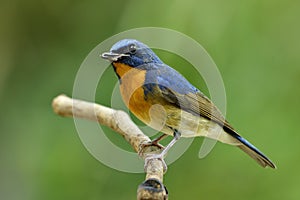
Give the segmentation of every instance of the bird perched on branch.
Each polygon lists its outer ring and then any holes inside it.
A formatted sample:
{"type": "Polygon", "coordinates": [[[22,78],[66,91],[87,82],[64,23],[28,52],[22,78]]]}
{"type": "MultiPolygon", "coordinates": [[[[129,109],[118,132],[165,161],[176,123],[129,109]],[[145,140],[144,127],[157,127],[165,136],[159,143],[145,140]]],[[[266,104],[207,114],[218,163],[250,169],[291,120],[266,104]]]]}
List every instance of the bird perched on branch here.
{"type": "Polygon", "coordinates": [[[163,63],[157,55],[146,45],[136,40],[130,39],[124,39],[113,45],[109,52],[103,53],[101,57],[111,62],[115,72],[119,79],[121,96],[126,105],[133,114],[143,122],[151,127],[160,131],[165,134],[152,142],[155,144],[167,135],[171,135],[175,137],[159,155],[152,155],[156,158],[163,159],[168,151],[180,137],[191,137],[202,136],[214,139],[227,144],[233,145],[238,147],[254,159],[259,164],[264,167],[268,166],[272,168],[277,168],[265,155],[249,142],[238,134],[236,130],[227,122],[217,107],[198,89],[190,83],[178,72],[169,66],[163,63]]]}

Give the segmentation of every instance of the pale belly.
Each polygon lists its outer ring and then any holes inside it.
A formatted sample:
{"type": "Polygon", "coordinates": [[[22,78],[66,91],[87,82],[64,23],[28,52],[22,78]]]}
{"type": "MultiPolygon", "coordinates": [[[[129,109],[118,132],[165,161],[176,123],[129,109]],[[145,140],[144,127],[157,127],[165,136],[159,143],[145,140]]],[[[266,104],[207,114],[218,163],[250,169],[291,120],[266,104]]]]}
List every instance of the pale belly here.
{"type": "Polygon", "coordinates": [[[151,121],[147,124],[153,128],[162,132],[169,135],[173,135],[175,129],[180,132],[182,137],[192,137],[201,136],[206,137],[230,144],[238,144],[239,142],[224,131],[223,128],[216,123],[203,117],[197,116],[182,110],[178,109],[177,107],[169,106],[154,105],[151,108],[149,113],[151,121]]]}

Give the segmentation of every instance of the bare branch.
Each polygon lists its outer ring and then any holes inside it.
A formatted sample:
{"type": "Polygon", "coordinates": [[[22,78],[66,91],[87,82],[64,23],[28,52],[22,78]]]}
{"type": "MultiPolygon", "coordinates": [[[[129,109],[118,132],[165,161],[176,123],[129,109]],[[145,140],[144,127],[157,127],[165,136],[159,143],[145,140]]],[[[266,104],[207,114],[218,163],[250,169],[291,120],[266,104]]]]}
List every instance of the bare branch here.
{"type": "MultiPolygon", "coordinates": [[[[148,155],[159,152],[161,149],[157,146],[153,145],[149,145],[151,141],[149,137],[144,134],[131,120],[129,116],[124,111],[112,109],[101,105],[80,100],[72,99],[64,95],[60,95],[53,99],[52,105],[54,112],[61,116],[68,117],[73,117],[91,120],[96,121],[101,124],[109,127],[116,132],[123,136],[125,139],[139,155],[143,160],[148,155]]],[[[137,193],[137,200],[148,199],[167,199],[168,195],[167,190],[163,184],[163,161],[156,159],[148,160],[145,166],[146,175],[146,179],[139,187],[137,193]]]]}

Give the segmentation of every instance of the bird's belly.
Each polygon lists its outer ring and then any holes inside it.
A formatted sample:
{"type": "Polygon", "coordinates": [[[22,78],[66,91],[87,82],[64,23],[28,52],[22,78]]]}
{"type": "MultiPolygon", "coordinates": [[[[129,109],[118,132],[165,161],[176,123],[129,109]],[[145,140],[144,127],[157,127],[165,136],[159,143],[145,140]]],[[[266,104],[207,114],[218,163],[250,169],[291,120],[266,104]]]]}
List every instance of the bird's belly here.
{"type": "Polygon", "coordinates": [[[217,124],[203,117],[194,115],[178,108],[174,107],[170,107],[165,110],[169,110],[167,112],[167,116],[165,124],[167,126],[177,130],[180,132],[182,137],[207,136],[209,132],[215,131],[215,129],[219,127],[217,124]]]}
{"type": "MultiPolygon", "coordinates": [[[[206,137],[220,141],[224,143],[230,144],[234,145],[240,143],[224,131],[222,127],[215,122],[201,116],[197,116],[173,106],[167,105],[158,107],[157,112],[163,110],[164,114],[156,115],[150,117],[153,119],[152,123],[158,125],[164,124],[160,131],[166,134],[172,135],[175,129],[179,131],[182,137],[192,137],[201,136],[206,137]]],[[[156,127],[151,126],[154,128],[156,127]]]]}
{"type": "Polygon", "coordinates": [[[196,116],[180,109],[171,105],[165,104],[156,104],[151,101],[145,102],[138,99],[138,96],[132,95],[129,105],[130,110],[142,121],[152,128],[162,132],[169,135],[173,135],[174,129],[180,132],[182,137],[196,137],[194,136],[218,137],[212,134],[219,132],[216,130],[223,130],[220,126],[210,120],[207,119],[200,116],[196,116]]]}

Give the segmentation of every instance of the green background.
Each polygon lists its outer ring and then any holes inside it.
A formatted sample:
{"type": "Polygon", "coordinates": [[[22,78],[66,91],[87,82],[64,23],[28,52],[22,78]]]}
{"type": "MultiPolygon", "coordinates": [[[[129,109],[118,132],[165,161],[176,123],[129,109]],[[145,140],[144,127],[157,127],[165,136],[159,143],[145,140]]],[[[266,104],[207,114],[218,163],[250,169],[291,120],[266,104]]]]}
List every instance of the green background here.
{"type": "MultiPolygon", "coordinates": [[[[300,33],[300,1],[292,0],[279,1],[267,0],[239,1],[235,0],[189,1],[136,1],[70,1],[66,0],[42,1],[14,1],[2,0],[0,4],[0,133],[0,198],[4,200],[61,199],[135,199],[137,186],[144,180],[144,174],[131,174],[120,172],[105,166],[91,156],[80,141],[72,119],[59,117],[52,112],[51,105],[52,98],[61,93],[72,95],[72,89],[75,77],[80,65],[89,52],[102,41],[115,34],[131,28],[149,26],[170,28],[188,35],[203,45],[218,66],[223,78],[227,95],[227,117],[237,130],[261,149],[277,164],[278,170],[263,169],[237,149],[229,146],[218,143],[210,155],[201,161],[197,156],[202,139],[197,138],[187,152],[178,160],[170,166],[164,181],[170,193],[170,199],[284,199],[295,200],[300,198],[300,183],[299,168],[300,160],[299,107],[300,61],[299,57],[300,47],[299,37],[300,33]]],[[[190,74],[184,66],[175,66],[181,63],[171,56],[165,62],[175,67],[184,74],[190,74]]],[[[119,143],[126,148],[130,148],[120,137],[112,132],[107,132],[115,143],[119,143]]],[[[185,75],[191,82],[200,87],[197,76],[185,75]]],[[[116,81],[116,77],[111,69],[107,71],[108,81],[116,81]]],[[[100,102],[109,102],[107,95],[97,97],[100,102]]]]}

